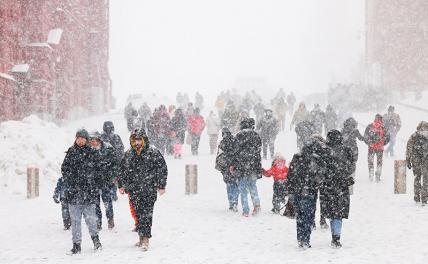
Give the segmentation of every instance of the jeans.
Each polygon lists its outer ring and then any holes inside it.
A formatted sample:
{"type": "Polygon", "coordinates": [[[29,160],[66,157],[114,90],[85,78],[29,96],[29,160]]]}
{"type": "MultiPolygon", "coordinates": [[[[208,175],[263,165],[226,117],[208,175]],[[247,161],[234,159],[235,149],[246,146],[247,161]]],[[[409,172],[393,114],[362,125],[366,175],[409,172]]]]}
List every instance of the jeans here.
{"type": "Polygon", "coordinates": [[[81,228],[81,219],[83,215],[91,237],[98,235],[97,224],[97,218],[95,210],[95,204],[86,205],[82,204],[70,204],[69,209],[71,220],[72,235],[72,239],[73,243],[77,243],[80,244],[82,239],[81,228]]]}
{"type": "Polygon", "coordinates": [[[101,196],[100,200],[100,195],[99,194],[97,198],[96,211],[97,219],[97,224],[101,226],[102,224],[102,213],[100,203],[100,201],[102,199],[106,212],[106,218],[110,220],[111,218],[112,220],[114,216],[113,209],[113,205],[111,192],[111,188],[107,187],[109,188],[103,188],[100,192],[101,196]]]}
{"type": "Polygon", "coordinates": [[[244,176],[239,179],[239,180],[238,184],[239,192],[241,196],[241,202],[243,209],[243,213],[245,214],[249,214],[248,198],[247,196],[249,191],[252,201],[254,207],[256,207],[260,206],[260,202],[258,194],[257,186],[256,185],[257,177],[255,176],[244,176]]]}
{"type": "Polygon", "coordinates": [[[70,227],[71,225],[71,221],[70,217],[69,206],[67,202],[61,201],[61,206],[62,216],[64,227],[70,227]]]}
{"type": "Polygon", "coordinates": [[[331,219],[330,221],[331,231],[332,235],[339,236],[341,235],[342,223],[342,219],[331,219]]]}
{"type": "Polygon", "coordinates": [[[269,146],[270,153],[270,157],[273,158],[274,156],[274,144],[275,140],[271,138],[267,139],[262,139],[262,144],[263,158],[267,159],[267,150],[269,146]]]}
{"type": "Polygon", "coordinates": [[[311,226],[315,218],[315,211],[316,201],[314,196],[310,196],[298,194],[293,195],[293,200],[296,213],[297,240],[300,242],[304,242],[309,243],[310,241],[311,230],[311,226]]]}
{"type": "Polygon", "coordinates": [[[231,183],[226,183],[227,192],[229,204],[230,209],[231,208],[236,205],[238,204],[239,194],[239,190],[237,182],[229,182],[231,183]]]}

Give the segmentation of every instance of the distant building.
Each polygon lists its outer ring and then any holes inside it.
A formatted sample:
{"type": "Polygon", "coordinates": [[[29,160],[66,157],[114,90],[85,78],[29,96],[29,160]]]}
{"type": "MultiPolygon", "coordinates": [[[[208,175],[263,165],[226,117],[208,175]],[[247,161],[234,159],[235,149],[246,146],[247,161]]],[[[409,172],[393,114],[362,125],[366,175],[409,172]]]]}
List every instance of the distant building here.
{"type": "Polygon", "coordinates": [[[428,89],[428,1],[424,0],[366,0],[366,66],[371,79],[373,83],[381,85],[388,89],[407,91],[419,91],[428,89]]]}
{"type": "Polygon", "coordinates": [[[112,101],[111,82],[108,70],[109,48],[109,0],[15,0],[0,2],[0,120],[19,119],[31,113],[37,113],[48,118],[59,119],[105,112],[112,108],[112,101]]]}

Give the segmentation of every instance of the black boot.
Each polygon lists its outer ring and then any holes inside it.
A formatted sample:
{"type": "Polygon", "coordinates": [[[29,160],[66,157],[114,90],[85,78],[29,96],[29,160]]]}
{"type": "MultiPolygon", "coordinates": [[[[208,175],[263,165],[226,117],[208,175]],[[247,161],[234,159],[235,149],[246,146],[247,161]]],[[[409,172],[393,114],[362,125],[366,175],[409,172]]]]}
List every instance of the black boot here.
{"type": "Polygon", "coordinates": [[[81,247],[80,243],[73,243],[73,247],[70,252],[72,254],[80,254],[81,252],[81,247]]]}
{"type": "Polygon", "coordinates": [[[341,248],[342,246],[340,242],[340,236],[336,235],[332,235],[332,239],[331,246],[334,248],[341,248]]]}
{"type": "Polygon", "coordinates": [[[94,245],[94,250],[101,250],[102,248],[102,246],[100,242],[99,237],[98,235],[94,236],[91,237],[93,241],[94,245]]]}

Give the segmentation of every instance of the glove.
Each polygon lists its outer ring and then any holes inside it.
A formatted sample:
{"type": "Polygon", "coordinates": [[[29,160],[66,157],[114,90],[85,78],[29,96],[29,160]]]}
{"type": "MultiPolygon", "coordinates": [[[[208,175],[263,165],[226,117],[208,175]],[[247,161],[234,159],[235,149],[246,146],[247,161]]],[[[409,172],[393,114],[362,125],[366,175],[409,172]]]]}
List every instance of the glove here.
{"type": "Polygon", "coordinates": [[[410,162],[407,162],[407,167],[409,170],[412,169],[412,166],[410,162]]]}
{"type": "Polygon", "coordinates": [[[59,199],[55,196],[53,196],[53,199],[56,204],[59,204],[60,203],[59,199]]]}

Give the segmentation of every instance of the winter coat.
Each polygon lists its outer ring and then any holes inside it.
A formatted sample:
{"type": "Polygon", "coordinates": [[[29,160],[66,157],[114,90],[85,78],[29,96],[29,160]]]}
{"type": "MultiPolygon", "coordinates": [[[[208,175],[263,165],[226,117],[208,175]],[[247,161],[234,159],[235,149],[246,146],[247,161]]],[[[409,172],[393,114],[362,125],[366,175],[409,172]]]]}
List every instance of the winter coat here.
{"type": "Polygon", "coordinates": [[[127,193],[138,193],[155,194],[158,189],[165,189],[167,182],[167,176],[168,172],[167,165],[160,151],[150,145],[149,141],[146,135],[144,135],[144,146],[139,156],[132,144],[133,136],[132,134],[130,139],[131,143],[131,147],[125,154],[120,166],[119,179],[119,186],[124,188],[127,193]]]}
{"type": "Polygon", "coordinates": [[[386,132],[382,122],[377,120],[370,124],[368,125],[365,131],[364,135],[365,141],[368,145],[369,149],[377,151],[383,150],[385,145],[388,144],[390,138],[388,133],[386,132]]]}
{"type": "Polygon", "coordinates": [[[233,155],[234,141],[233,135],[232,135],[230,131],[226,132],[223,131],[222,136],[223,134],[223,137],[219,144],[216,158],[216,162],[215,166],[217,170],[218,170],[222,173],[224,182],[227,183],[236,180],[230,172],[229,169],[232,164],[233,155]]]}
{"type": "Polygon", "coordinates": [[[220,120],[219,120],[215,114],[210,114],[207,119],[206,123],[207,127],[207,131],[208,135],[218,135],[221,128],[220,120]]]}
{"type": "Polygon", "coordinates": [[[428,167],[428,122],[421,121],[418,126],[417,131],[411,135],[407,143],[406,150],[406,160],[408,164],[415,168],[428,167]]]}
{"type": "Polygon", "coordinates": [[[325,147],[323,147],[321,143],[317,141],[312,141],[311,143],[304,146],[301,152],[294,155],[289,166],[288,176],[288,190],[290,194],[297,194],[307,196],[315,197],[318,191],[319,187],[323,181],[327,172],[327,165],[325,159],[327,151],[325,147]]]}
{"type": "Polygon", "coordinates": [[[155,138],[161,138],[168,137],[170,133],[170,126],[169,128],[170,122],[170,118],[168,113],[165,108],[157,111],[153,114],[152,123],[154,131],[153,130],[155,138]]]}
{"type": "Polygon", "coordinates": [[[101,141],[101,147],[98,151],[100,157],[99,169],[97,172],[97,176],[96,178],[97,182],[97,186],[99,189],[110,188],[114,185],[113,180],[117,175],[119,163],[120,162],[115,155],[114,148],[109,144],[101,141]]]}
{"type": "Polygon", "coordinates": [[[63,181],[62,177],[58,178],[56,187],[55,188],[53,197],[57,198],[58,199],[62,202],[64,201],[65,203],[66,192],[68,191],[68,187],[67,186],[63,181]]]}
{"type": "Polygon", "coordinates": [[[286,165],[286,160],[284,159],[275,159],[272,163],[272,165],[270,169],[268,170],[263,170],[263,175],[267,177],[269,177],[273,176],[275,182],[276,181],[282,181],[287,180],[288,168],[286,165]]]}
{"type": "Polygon", "coordinates": [[[353,170],[355,171],[357,160],[358,162],[358,158],[359,152],[357,142],[356,140],[364,141],[364,137],[362,136],[357,128],[357,123],[354,118],[349,118],[344,122],[344,126],[341,132],[343,139],[343,145],[351,149],[353,158],[353,164],[354,168],[353,170]]]}
{"type": "Polygon", "coordinates": [[[305,109],[307,108],[302,108],[304,109],[297,109],[294,114],[291,122],[291,126],[296,125],[304,121],[306,121],[309,115],[309,112],[305,109]]]}
{"type": "Polygon", "coordinates": [[[205,123],[204,118],[200,115],[193,115],[189,117],[188,116],[187,122],[189,126],[189,132],[195,135],[201,135],[205,127],[205,123]]]}
{"type": "Polygon", "coordinates": [[[132,105],[133,104],[128,104],[125,108],[124,112],[125,118],[127,122],[127,127],[129,131],[135,130],[134,129],[134,125],[135,121],[138,116],[138,113],[132,105]]]}
{"type": "Polygon", "coordinates": [[[184,144],[185,136],[185,132],[188,126],[187,121],[184,115],[181,110],[177,110],[175,115],[174,116],[171,120],[171,129],[175,134],[180,144],[184,144]]]}
{"type": "Polygon", "coordinates": [[[63,179],[63,182],[69,187],[65,195],[65,201],[70,204],[95,204],[97,199],[96,199],[99,194],[99,189],[97,185],[97,180],[98,172],[100,169],[100,157],[98,152],[93,149],[88,145],[80,147],[76,144],[69,148],[67,152],[61,167],[63,179]]]}
{"type": "Polygon", "coordinates": [[[321,136],[322,132],[322,129],[323,125],[325,122],[325,113],[320,109],[316,108],[310,112],[309,118],[312,123],[313,123],[316,133],[320,134],[321,136]]]}
{"type": "Polygon", "coordinates": [[[245,127],[235,136],[233,152],[232,157],[232,161],[231,165],[235,168],[235,171],[239,178],[242,177],[255,175],[260,176],[262,171],[261,158],[261,145],[262,147],[261,139],[257,132],[255,132],[253,128],[245,127]]]}
{"type": "Polygon", "coordinates": [[[312,135],[315,134],[315,128],[312,122],[307,121],[303,121],[299,123],[298,123],[295,128],[296,135],[298,140],[302,142],[303,144],[304,145],[309,143],[312,135]]]}
{"type": "Polygon", "coordinates": [[[114,133],[114,128],[115,130],[113,123],[110,121],[105,121],[103,127],[103,132],[101,135],[101,140],[104,142],[109,143],[114,149],[116,158],[119,163],[123,157],[124,151],[124,146],[120,136],[119,135],[114,133]]]}
{"type": "Polygon", "coordinates": [[[280,99],[277,103],[274,109],[275,111],[275,113],[278,118],[282,118],[285,117],[286,113],[288,108],[286,103],[285,103],[283,99],[280,99]]]}
{"type": "Polygon", "coordinates": [[[333,219],[337,219],[348,218],[350,206],[350,197],[349,186],[353,185],[354,181],[351,175],[353,172],[353,161],[351,149],[343,145],[343,140],[339,131],[333,130],[340,136],[336,139],[327,138],[327,144],[329,151],[326,157],[327,172],[320,190],[320,204],[322,213],[326,218],[333,219]]]}
{"type": "Polygon", "coordinates": [[[391,112],[389,112],[383,116],[383,122],[385,129],[386,130],[388,134],[393,135],[397,134],[397,133],[401,128],[401,121],[400,117],[397,113],[391,112]]]}
{"type": "Polygon", "coordinates": [[[324,122],[325,132],[327,133],[332,130],[337,128],[337,125],[338,117],[336,113],[332,107],[327,107],[326,109],[324,122]]]}
{"type": "Polygon", "coordinates": [[[234,132],[235,126],[238,121],[239,117],[239,113],[237,111],[236,112],[234,107],[233,107],[227,106],[222,116],[221,121],[221,125],[222,127],[226,127],[230,129],[233,134],[234,132]]]}
{"type": "Polygon", "coordinates": [[[264,140],[266,140],[275,139],[279,131],[279,123],[277,119],[272,116],[266,116],[265,114],[258,124],[257,128],[259,132],[260,137],[264,140]]]}

